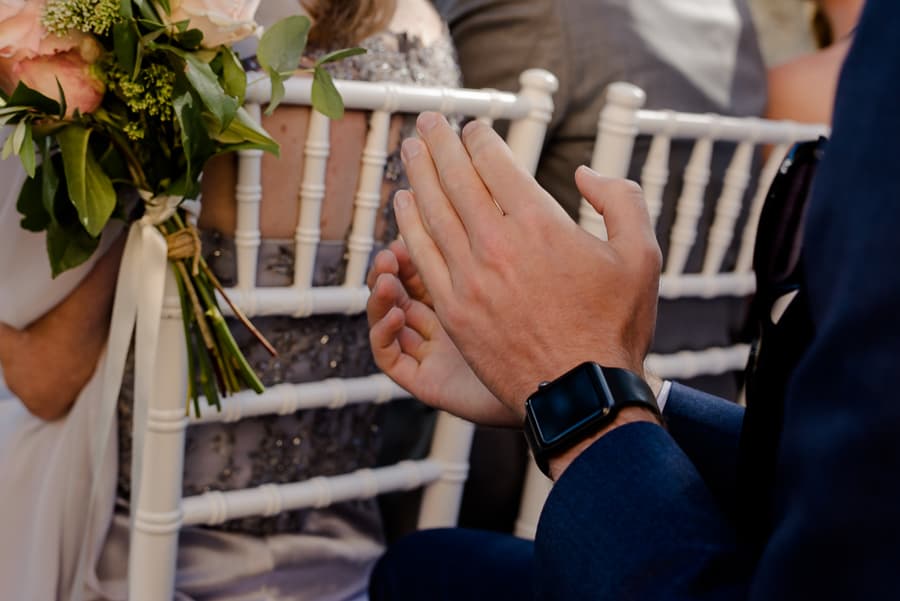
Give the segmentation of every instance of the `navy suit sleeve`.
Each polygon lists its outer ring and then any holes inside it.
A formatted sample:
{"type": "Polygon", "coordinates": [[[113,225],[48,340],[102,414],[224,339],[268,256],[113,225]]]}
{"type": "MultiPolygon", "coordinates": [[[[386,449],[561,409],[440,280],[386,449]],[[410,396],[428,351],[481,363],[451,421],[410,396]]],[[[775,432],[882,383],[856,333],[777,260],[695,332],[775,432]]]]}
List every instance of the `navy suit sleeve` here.
{"type": "Polygon", "coordinates": [[[673,382],[665,407],[664,416],[667,430],[694,465],[712,493],[719,506],[730,515],[736,506],[736,480],[739,442],[745,409],[735,403],[695,390],[673,382]]]}
{"type": "Polygon", "coordinates": [[[732,525],[718,505],[694,465],[663,428],[647,422],[619,427],[598,440],[570,465],[553,489],[542,512],[535,541],[534,573],[537,599],[638,599],[642,600],[689,599],[708,601],[731,601],[745,598],[748,579],[732,525]]]}
{"type": "Polygon", "coordinates": [[[816,333],[790,384],[785,401],[785,421],[778,461],[775,527],[756,566],[741,554],[732,531],[696,466],[663,429],[647,424],[631,424],[611,431],[580,456],[557,483],[542,514],[535,544],[535,577],[539,597],[561,599],[752,599],[900,599],[900,476],[900,402],[897,391],[900,368],[900,180],[896,147],[900,142],[900,4],[895,0],[868,0],[839,85],[832,140],[819,171],[806,224],[805,262],[809,304],[816,333]]]}
{"type": "Polygon", "coordinates": [[[778,467],[777,524],[753,584],[753,599],[900,599],[900,438],[900,399],[897,392],[900,373],[900,178],[897,147],[900,142],[900,3],[895,0],[868,0],[839,85],[832,138],[815,183],[805,235],[805,257],[810,310],[815,328],[815,339],[794,374],[787,393],[785,422],[778,467]]]}

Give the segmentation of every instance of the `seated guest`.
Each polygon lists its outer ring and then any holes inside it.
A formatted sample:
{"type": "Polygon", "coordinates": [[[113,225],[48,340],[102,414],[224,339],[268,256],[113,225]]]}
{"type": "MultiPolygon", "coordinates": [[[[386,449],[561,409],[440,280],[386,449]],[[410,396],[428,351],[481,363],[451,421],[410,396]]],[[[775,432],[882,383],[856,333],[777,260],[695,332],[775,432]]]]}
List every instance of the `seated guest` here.
{"type": "MultiPolygon", "coordinates": [[[[0,365],[11,393],[0,405],[0,482],[6,510],[0,518],[0,597],[4,599],[67,599],[75,576],[88,492],[81,489],[91,459],[89,442],[99,434],[91,426],[89,395],[99,395],[94,369],[104,348],[120,247],[116,245],[93,265],[51,281],[42,237],[21,230],[15,206],[17,185],[0,197],[0,270],[4,283],[0,306],[0,344],[0,365]],[[14,287],[8,283],[25,279],[29,285],[14,287]],[[69,495],[83,504],[66,503],[69,495]]],[[[213,600],[262,599],[344,601],[364,593],[369,569],[384,547],[381,520],[375,501],[361,501],[325,509],[285,512],[275,516],[234,520],[217,527],[185,528],[180,534],[176,598],[213,600]]],[[[255,417],[237,423],[200,425],[187,430],[184,495],[300,480],[373,466],[381,437],[379,408],[362,404],[335,411],[302,411],[291,415],[255,417]]],[[[264,26],[305,9],[315,21],[308,51],[315,56],[339,47],[361,45],[369,53],[329,65],[335,78],[456,86],[459,78],[451,43],[443,22],[426,0],[318,0],[314,2],[263,2],[256,19],[264,26]]],[[[253,320],[281,354],[273,361],[239,326],[234,332],[240,346],[266,385],[368,375],[377,371],[368,348],[365,316],[321,315],[305,319],[270,317],[253,320]]],[[[284,285],[291,279],[300,170],[309,110],[283,105],[263,123],[281,145],[281,158],[263,158],[261,220],[262,239],[258,285],[284,285]]],[[[117,479],[110,482],[110,497],[98,501],[108,512],[94,534],[99,543],[90,549],[87,590],[89,599],[125,599],[131,479],[131,420],[133,367],[128,368],[118,405],[117,479]]],[[[316,283],[339,284],[367,123],[366,113],[349,111],[343,120],[333,123],[316,283]]],[[[227,286],[234,280],[235,177],[233,157],[220,157],[205,169],[200,230],[209,264],[227,286]]],[[[389,200],[394,190],[407,185],[399,154],[399,140],[413,131],[413,119],[397,118],[383,186],[384,198],[377,243],[383,245],[397,237],[389,200]]],[[[0,162],[3,181],[20,183],[25,175],[16,161],[0,162]]],[[[253,47],[240,49],[243,57],[253,53],[253,47]]]]}

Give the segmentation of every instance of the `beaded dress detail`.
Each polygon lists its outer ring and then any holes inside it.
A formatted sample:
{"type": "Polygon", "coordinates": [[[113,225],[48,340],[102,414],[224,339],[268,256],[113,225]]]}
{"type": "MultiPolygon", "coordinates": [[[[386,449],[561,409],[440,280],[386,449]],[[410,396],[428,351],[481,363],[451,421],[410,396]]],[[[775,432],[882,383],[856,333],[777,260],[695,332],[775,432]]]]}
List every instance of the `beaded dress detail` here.
{"type": "MultiPolygon", "coordinates": [[[[366,404],[334,410],[308,410],[289,415],[246,418],[238,422],[196,425],[187,429],[183,492],[184,496],[258,486],[263,484],[295,482],[317,476],[329,476],[373,466],[380,441],[379,417],[382,407],[366,404]]],[[[306,318],[274,317],[255,318],[253,322],[280,353],[274,359],[240,326],[233,328],[238,344],[267,387],[282,383],[299,383],[333,377],[359,377],[378,372],[370,352],[366,316],[320,315],[306,318]]],[[[328,66],[334,78],[454,87],[459,85],[459,72],[451,42],[446,34],[427,46],[407,34],[380,33],[360,43],[368,52],[328,66]]],[[[380,520],[374,500],[344,503],[330,508],[285,512],[274,516],[239,519],[227,522],[216,529],[257,536],[291,533],[302,535],[308,523],[320,523],[323,517],[346,521],[354,529],[377,542],[381,540],[380,520]]],[[[263,240],[259,250],[258,286],[282,286],[291,284],[294,257],[293,241],[263,240]]],[[[130,495],[132,379],[133,369],[128,367],[119,403],[119,455],[118,504],[123,507],[130,495]]],[[[213,231],[202,231],[204,256],[226,287],[235,284],[234,241],[213,231]]],[[[314,285],[341,285],[346,262],[344,241],[322,241],[317,254],[314,285]]],[[[408,185],[396,147],[388,157],[384,178],[390,193],[408,185]]],[[[383,246],[396,237],[397,227],[389,203],[385,203],[384,232],[375,247],[383,246]]],[[[403,117],[401,137],[413,134],[414,116],[403,117]]]]}

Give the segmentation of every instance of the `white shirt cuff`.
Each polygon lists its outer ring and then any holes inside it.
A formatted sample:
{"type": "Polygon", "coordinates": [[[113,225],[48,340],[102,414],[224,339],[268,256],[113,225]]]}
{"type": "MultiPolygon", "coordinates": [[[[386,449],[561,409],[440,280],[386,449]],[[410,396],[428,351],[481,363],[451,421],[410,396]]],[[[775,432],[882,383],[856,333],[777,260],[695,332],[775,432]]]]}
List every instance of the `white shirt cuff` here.
{"type": "Polygon", "coordinates": [[[672,384],[670,380],[664,380],[658,395],[657,394],[656,401],[658,406],[661,414],[664,411],[670,392],[672,384]]]}

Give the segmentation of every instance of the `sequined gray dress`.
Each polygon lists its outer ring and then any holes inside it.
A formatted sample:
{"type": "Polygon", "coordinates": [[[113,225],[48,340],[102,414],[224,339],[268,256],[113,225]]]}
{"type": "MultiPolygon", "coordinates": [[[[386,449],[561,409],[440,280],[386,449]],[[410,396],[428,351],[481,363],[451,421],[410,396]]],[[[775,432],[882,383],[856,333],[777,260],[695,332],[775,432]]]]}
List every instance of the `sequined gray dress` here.
{"type": "MultiPolygon", "coordinates": [[[[255,600],[259,599],[335,601],[354,598],[364,591],[369,570],[382,549],[381,524],[375,500],[344,503],[327,509],[291,511],[274,516],[233,520],[215,528],[186,528],[180,534],[177,583],[178,599],[255,600]]],[[[338,474],[373,466],[380,439],[380,406],[358,405],[336,410],[301,411],[292,415],[249,418],[236,423],[196,425],[187,430],[183,493],[186,497],[212,490],[224,491],[338,474]]],[[[242,327],[232,328],[239,344],[265,384],[298,383],[332,377],[358,377],[376,372],[369,347],[365,316],[323,315],[302,319],[271,317],[253,319],[255,324],[280,353],[274,360],[242,327]]],[[[427,46],[406,35],[383,33],[363,42],[369,53],[330,66],[336,78],[456,86],[460,76],[448,35],[427,46]]],[[[119,405],[119,460],[118,509],[98,570],[109,590],[121,589],[124,598],[124,572],[127,555],[127,501],[130,495],[132,370],[128,368],[119,405]]],[[[258,286],[290,285],[293,268],[293,241],[264,240],[260,249],[258,286]]],[[[235,282],[234,242],[214,231],[204,231],[203,248],[210,265],[227,287],[235,282]]],[[[345,265],[345,241],[320,243],[314,279],[316,285],[340,285],[345,265]]],[[[406,186],[397,148],[390,156],[384,177],[390,190],[406,186]]],[[[382,246],[396,236],[396,223],[388,210],[382,246]]],[[[413,132],[412,116],[403,122],[404,136],[413,132]]]]}

